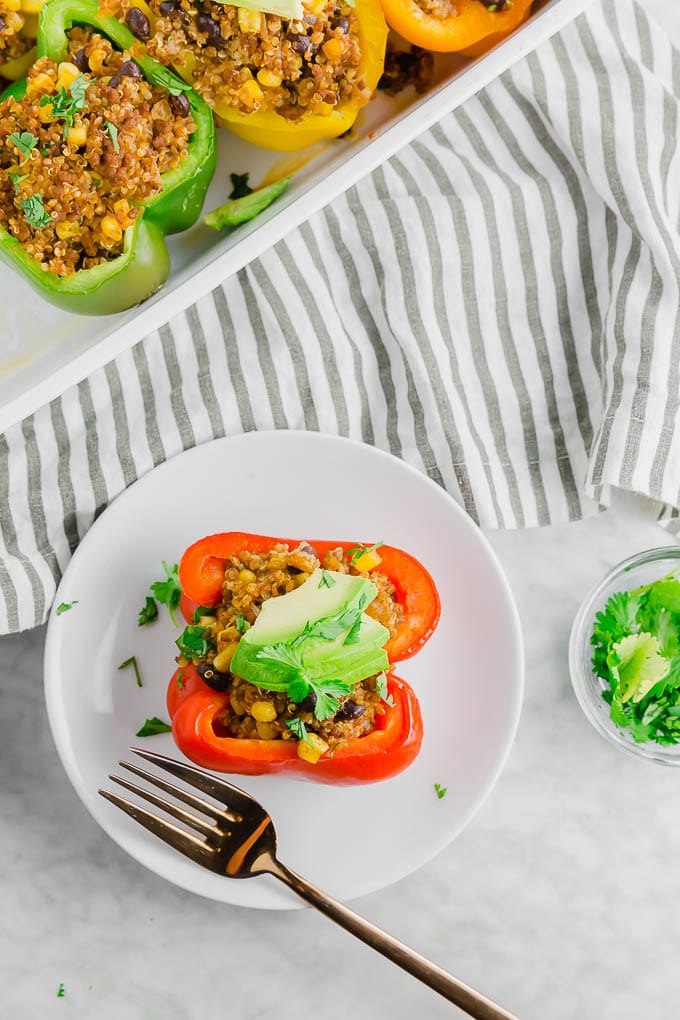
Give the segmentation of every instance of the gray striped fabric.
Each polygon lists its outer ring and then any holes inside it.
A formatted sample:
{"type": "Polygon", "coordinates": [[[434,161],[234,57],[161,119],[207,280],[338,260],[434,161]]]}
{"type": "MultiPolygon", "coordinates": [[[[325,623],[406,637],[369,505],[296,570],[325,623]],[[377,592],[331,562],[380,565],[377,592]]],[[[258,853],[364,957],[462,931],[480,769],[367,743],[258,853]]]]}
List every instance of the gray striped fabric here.
{"type": "Polygon", "coordinates": [[[29,627],[45,619],[58,579],[79,539],[115,494],[165,459],[210,438],[252,429],[307,429],[353,436],[403,457],[445,486],[483,526],[520,527],[578,518],[606,501],[612,486],[638,491],[659,502],[661,518],[677,519],[680,500],[680,440],[676,428],[680,365],[679,162],[677,139],[680,87],[680,56],[632,0],[603,0],[564,31],[212,294],[0,438],[0,632],[29,627]]]}

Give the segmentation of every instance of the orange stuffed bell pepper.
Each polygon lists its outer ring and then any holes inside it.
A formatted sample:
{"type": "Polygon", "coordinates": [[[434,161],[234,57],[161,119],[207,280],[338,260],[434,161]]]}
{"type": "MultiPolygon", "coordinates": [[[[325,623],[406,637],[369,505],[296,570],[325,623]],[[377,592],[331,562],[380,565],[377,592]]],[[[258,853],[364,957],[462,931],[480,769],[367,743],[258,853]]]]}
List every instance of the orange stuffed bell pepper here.
{"type": "Polygon", "coordinates": [[[329,784],[375,782],[395,775],[414,761],[422,742],[422,720],[417,700],[410,686],[391,673],[391,663],[415,654],[433,633],[439,619],[439,601],[435,585],[426,569],[411,554],[380,544],[368,546],[326,541],[301,542],[238,532],[210,535],[188,548],[180,561],[181,607],[188,624],[178,641],[178,668],[169,684],[167,700],[175,742],[187,757],[206,768],[240,774],[279,773],[329,784]]]}
{"type": "Polygon", "coordinates": [[[467,55],[475,55],[488,49],[520,25],[528,16],[533,0],[426,0],[381,0],[389,26],[411,43],[433,52],[460,52],[467,55]]]}

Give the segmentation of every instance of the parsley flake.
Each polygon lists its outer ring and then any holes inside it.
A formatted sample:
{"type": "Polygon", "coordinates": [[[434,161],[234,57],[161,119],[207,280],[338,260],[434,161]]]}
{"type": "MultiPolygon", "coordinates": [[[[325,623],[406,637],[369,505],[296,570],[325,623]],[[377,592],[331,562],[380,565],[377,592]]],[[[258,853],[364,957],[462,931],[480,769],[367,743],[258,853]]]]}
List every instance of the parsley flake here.
{"type": "Polygon", "coordinates": [[[21,201],[18,205],[22,211],[27,222],[33,229],[42,229],[48,227],[52,222],[52,217],[46,212],[41,194],[35,194],[21,201]]]}
{"type": "Polygon", "coordinates": [[[70,610],[77,604],[78,604],[78,600],[75,600],[69,603],[63,602],[59,604],[56,609],[56,615],[58,616],[70,610]]]}
{"type": "Polygon", "coordinates": [[[123,662],[118,666],[118,670],[122,670],[130,666],[133,668],[136,679],[137,686],[141,688],[143,684],[137,660],[136,656],[132,656],[123,662]]]}
{"type": "Polygon", "coordinates": [[[30,158],[30,153],[38,144],[39,139],[30,132],[25,131],[21,132],[14,132],[9,135],[7,140],[17,148],[24,157],[24,162],[30,158]]]}
{"type": "Polygon", "coordinates": [[[120,147],[118,138],[119,131],[115,124],[107,120],[104,120],[104,128],[109,135],[110,136],[114,151],[117,155],[120,151],[120,147]]]}
{"type": "Polygon", "coordinates": [[[156,602],[152,596],[146,596],[145,604],[139,612],[138,617],[138,626],[144,626],[153,623],[158,617],[158,608],[156,602]]]}
{"type": "Polygon", "coordinates": [[[172,729],[171,725],[156,717],[152,717],[147,719],[136,735],[138,737],[145,737],[170,732],[172,729]]]}
{"type": "Polygon", "coordinates": [[[165,561],[161,562],[166,575],[166,579],[161,581],[157,581],[150,585],[150,589],[156,600],[167,607],[169,612],[170,617],[174,625],[178,626],[174,613],[179,606],[182,592],[178,576],[178,564],[174,564],[171,568],[165,561]]]}
{"type": "Polygon", "coordinates": [[[440,800],[444,798],[447,792],[447,787],[444,787],[438,783],[434,783],[434,788],[438,798],[440,800]]]}
{"type": "Polygon", "coordinates": [[[333,587],[336,583],[335,579],[329,571],[322,569],[322,575],[318,585],[319,590],[324,587],[329,588],[333,587]]]}

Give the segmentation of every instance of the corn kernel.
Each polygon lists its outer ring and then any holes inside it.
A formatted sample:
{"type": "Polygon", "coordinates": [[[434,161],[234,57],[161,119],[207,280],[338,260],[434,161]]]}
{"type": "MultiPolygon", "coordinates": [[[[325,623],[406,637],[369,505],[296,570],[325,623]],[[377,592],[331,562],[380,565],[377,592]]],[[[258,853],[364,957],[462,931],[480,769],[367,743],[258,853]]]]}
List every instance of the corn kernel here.
{"type": "Polygon", "coordinates": [[[331,104],[323,102],[317,104],[314,108],[315,113],[321,116],[330,116],[334,111],[335,107],[331,104]]]}
{"type": "Polygon", "coordinates": [[[80,72],[77,66],[67,61],[58,64],[57,86],[68,89],[75,80],[79,76],[80,72]]]}
{"type": "Polygon", "coordinates": [[[67,138],[69,145],[75,148],[83,146],[87,140],[87,128],[82,124],[76,125],[68,129],[67,138]]]}
{"type": "Polygon", "coordinates": [[[261,30],[261,13],[244,7],[238,7],[238,21],[240,30],[245,33],[259,33],[261,30]]]}
{"type": "Polygon", "coordinates": [[[311,764],[316,764],[320,758],[328,749],[329,745],[320,737],[314,733],[307,733],[307,740],[299,740],[297,747],[297,756],[311,764]]]}
{"type": "Polygon", "coordinates": [[[14,12],[10,12],[5,17],[5,23],[4,28],[10,32],[16,33],[20,32],[23,27],[25,22],[22,15],[14,12]]]}
{"type": "Polygon", "coordinates": [[[117,241],[121,240],[123,232],[121,227],[116,218],[111,215],[106,215],[101,222],[101,228],[102,232],[107,239],[111,241],[117,241]]]}
{"type": "Polygon", "coordinates": [[[310,574],[305,572],[301,572],[301,573],[293,577],[293,582],[296,587],[302,586],[309,578],[310,574]]]}
{"type": "Polygon", "coordinates": [[[55,82],[51,76],[45,72],[40,72],[28,78],[27,85],[27,97],[32,98],[44,94],[52,94],[55,90],[55,82]]]}
{"type": "Polygon", "coordinates": [[[277,728],[268,723],[257,722],[256,725],[258,735],[261,739],[266,740],[276,739],[279,736],[277,728]]]}
{"type": "Polygon", "coordinates": [[[282,77],[265,68],[261,68],[257,74],[257,79],[263,86],[271,88],[276,88],[280,86],[282,81],[282,77]]]}
{"type": "Polygon", "coordinates": [[[322,45],[322,49],[328,60],[333,63],[337,62],[341,58],[343,51],[343,43],[338,39],[332,38],[322,45]]]}
{"type": "Polygon", "coordinates": [[[14,12],[18,12],[21,8],[21,0],[4,0],[4,6],[10,11],[14,12]]]}
{"type": "Polygon", "coordinates": [[[108,55],[107,51],[101,48],[94,48],[90,54],[88,60],[91,70],[98,75],[102,73],[108,55]]]}
{"type": "Polygon", "coordinates": [[[269,701],[255,701],[251,707],[251,713],[253,717],[257,722],[268,723],[273,722],[277,716],[277,711],[273,702],[269,701]]]}
{"type": "Polygon", "coordinates": [[[376,550],[370,550],[357,557],[353,564],[354,568],[360,572],[367,572],[376,568],[381,563],[381,558],[376,550]]]}
{"type": "Polygon", "coordinates": [[[48,123],[52,120],[53,114],[53,106],[51,103],[47,103],[47,104],[39,106],[38,111],[38,117],[42,123],[48,123]]]}
{"type": "Polygon", "coordinates": [[[57,223],[55,229],[58,237],[62,240],[67,240],[78,236],[80,232],[80,228],[78,222],[74,221],[62,221],[57,223]]]}
{"type": "Polygon", "coordinates": [[[232,659],[237,647],[238,642],[232,642],[227,645],[216,655],[213,663],[214,669],[221,673],[226,673],[229,669],[232,659]]]}
{"type": "Polygon", "coordinates": [[[245,583],[251,583],[256,581],[256,576],[254,572],[246,568],[242,568],[239,572],[238,576],[241,581],[245,583]]]}
{"type": "Polygon", "coordinates": [[[258,83],[251,78],[242,84],[238,91],[239,96],[246,105],[253,106],[264,98],[264,94],[258,83]]]}
{"type": "MultiPolygon", "coordinates": [[[[134,219],[130,216],[130,205],[127,199],[120,199],[114,203],[113,208],[116,217],[123,228],[130,226],[134,219]]],[[[209,626],[214,622],[212,617],[201,617],[199,624],[202,626],[209,626]]]]}
{"type": "Polygon", "coordinates": [[[318,15],[322,14],[325,9],[327,0],[308,0],[304,5],[307,12],[318,15]]]}

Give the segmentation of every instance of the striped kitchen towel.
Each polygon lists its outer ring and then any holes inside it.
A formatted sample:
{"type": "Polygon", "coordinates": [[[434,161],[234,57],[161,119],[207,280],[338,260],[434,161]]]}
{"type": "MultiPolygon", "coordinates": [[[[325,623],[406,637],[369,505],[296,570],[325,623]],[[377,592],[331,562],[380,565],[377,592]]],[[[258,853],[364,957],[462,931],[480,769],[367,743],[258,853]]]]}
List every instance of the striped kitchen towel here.
{"type": "Polygon", "coordinates": [[[300,428],[353,436],[403,457],[447,488],[483,526],[520,527],[578,518],[607,500],[613,486],[643,493],[660,504],[660,518],[676,519],[680,502],[680,436],[675,428],[679,404],[680,330],[679,159],[677,137],[680,91],[680,56],[634,0],[600,0],[577,21],[222,286],[132,349],[0,437],[0,632],[30,627],[44,620],[59,578],[78,540],[114,496],[154,465],[195,444],[244,430],[300,428]]]}

